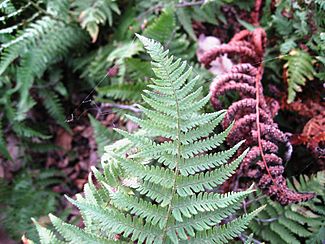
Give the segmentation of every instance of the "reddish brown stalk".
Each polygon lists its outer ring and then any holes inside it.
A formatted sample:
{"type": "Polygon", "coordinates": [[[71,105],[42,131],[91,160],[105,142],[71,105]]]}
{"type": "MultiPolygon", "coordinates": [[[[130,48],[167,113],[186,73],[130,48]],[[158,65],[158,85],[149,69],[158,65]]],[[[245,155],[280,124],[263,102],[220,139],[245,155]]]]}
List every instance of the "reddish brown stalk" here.
{"type": "Polygon", "coordinates": [[[259,18],[262,5],[262,0],[256,0],[255,3],[254,9],[252,13],[252,19],[253,25],[258,26],[259,24],[259,18]]]}
{"type": "Polygon", "coordinates": [[[255,84],[256,88],[256,121],[257,133],[258,145],[260,153],[260,155],[264,164],[264,166],[268,174],[272,180],[273,184],[277,185],[273,178],[271,174],[268,166],[265,159],[264,151],[262,147],[261,137],[260,118],[260,113],[259,109],[260,99],[259,92],[260,88],[259,86],[263,70],[263,68],[262,64],[261,64],[258,69],[258,72],[257,72],[255,84]]]}

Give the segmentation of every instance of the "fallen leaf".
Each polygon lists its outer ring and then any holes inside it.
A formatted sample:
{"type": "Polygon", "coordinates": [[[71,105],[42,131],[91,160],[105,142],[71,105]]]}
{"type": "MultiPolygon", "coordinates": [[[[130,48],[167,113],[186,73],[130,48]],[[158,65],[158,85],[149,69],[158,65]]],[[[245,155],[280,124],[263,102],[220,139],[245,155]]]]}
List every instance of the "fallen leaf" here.
{"type": "Polygon", "coordinates": [[[56,145],[61,147],[66,151],[70,151],[72,147],[72,139],[73,139],[72,135],[65,130],[61,128],[60,127],[57,133],[55,143],[56,145]]]}

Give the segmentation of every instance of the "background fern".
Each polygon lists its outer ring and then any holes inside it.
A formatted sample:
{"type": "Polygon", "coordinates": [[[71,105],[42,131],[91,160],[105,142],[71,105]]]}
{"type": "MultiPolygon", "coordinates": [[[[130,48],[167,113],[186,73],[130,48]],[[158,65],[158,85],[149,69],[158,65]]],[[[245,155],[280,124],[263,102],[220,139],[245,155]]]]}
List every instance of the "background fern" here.
{"type": "Polygon", "coordinates": [[[99,32],[99,24],[103,24],[108,21],[109,26],[112,26],[113,20],[113,12],[120,15],[120,11],[117,4],[116,5],[115,0],[102,0],[98,1],[89,0],[85,1],[74,1],[71,8],[75,8],[78,13],[80,13],[79,18],[80,23],[81,27],[86,29],[92,38],[92,42],[96,42],[99,32]]]}
{"type": "MultiPolygon", "coordinates": [[[[62,67],[58,63],[82,54],[87,44],[90,40],[83,28],[98,28],[98,23],[107,23],[112,26],[113,16],[120,13],[117,4],[112,1],[71,1],[34,1],[11,2],[6,0],[1,2],[0,11],[4,14],[0,21],[0,40],[1,44],[0,67],[0,92],[1,96],[0,107],[3,112],[1,119],[3,130],[15,133],[21,141],[19,145],[24,146],[26,139],[35,140],[42,140],[49,139],[50,129],[34,123],[30,115],[31,111],[40,109],[40,102],[57,124],[71,133],[70,129],[66,122],[67,114],[63,107],[63,99],[68,97],[67,86],[74,87],[61,83],[62,67]],[[87,18],[82,20],[78,19],[79,14],[87,18]]],[[[6,152],[6,139],[1,141],[1,149],[9,160],[10,156],[6,152]]],[[[45,146],[39,150],[35,147],[37,151],[44,150],[45,146]]],[[[26,152],[31,148],[26,148],[26,152]]]]}
{"type": "Polygon", "coordinates": [[[103,125],[93,117],[90,114],[89,116],[91,124],[91,125],[94,131],[94,135],[97,145],[98,154],[101,155],[103,155],[105,146],[120,138],[119,134],[115,133],[114,131],[110,131],[103,125]]]}
{"type": "Polygon", "coordinates": [[[297,49],[293,49],[289,54],[282,59],[288,60],[287,61],[284,66],[286,73],[288,85],[288,97],[287,102],[290,103],[294,101],[297,92],[302,92],[302,86],[304,86],[307,80],[313,80],[315,72],[313,65],[313,61],[311,56],[307,53],[301,50],[297,49]]]}
{"type": "Polygon", "coordinates": [[[20,239],[23,234],[25,234],[32,239],[36,239],[37,235],[36,231],[31,221],[31,217],[37,219],[45,225],[48,221],[46,215],[49,212],[55,211],[58,206],[58,202],[59,194],[52,191],[50,187],[61,182],[62,180],[62,176],[58,171],[48,170],[28,170],[26,171],[21,171],[15,178],[13,182],[9,184],[1,179],[0,182],[0,202],[2,210],[0,216],[0,224],[15,239],[20,239]]]}
{"type": "Polygon", "coordinates": [[[265,62],[266,70],[270,70],[268,79],[272,78],[275,82],[281,84],[284,76],[288,87],[288,92],[287,103],[293,102],[297,95],[302,96],[297,92],[302,92],[305,85],[308,80],[313,80],[308,87],[317,87],[321,85],[325,70],[325,64],[319,56],[323,56],[325,51],[323,47],[321,35],[325,27],[324,16],[324,12],[320,3],[316,1],[306,2],[285,0],[276,5],[276,9],[273,11],[270,5],[265,5],[261,22],[263,26],[267,27],[268,36],[275,36],[274,43],[269,47],[265,60],[272,60],[272,62],[265,62]],[[291,12],[291,16],[285,14],[291,12]],[[282,60],[286,61],[284,66],[282,60]]]}
{"type": "Polygon", "coordinates": [[[250,229],[254,232],[254,236],[270,242],[271,243],[317,243],[321,244],[325,239],[325,209],[324,205],[325,201],[325,172],[321,171],[310,177],[302,175],[298,179],[294,178],[290,181],[288,181],[288,185],[295,190],[304,191],[312,191],[317,193],[317,197],[307,202],[292,205],[284,207],[277,203],[265,198],[253,203],[250,209],[254,209],[260,205],[267,204],[267,207],[259,213],[256,219],[251,222],[250,229]]]}

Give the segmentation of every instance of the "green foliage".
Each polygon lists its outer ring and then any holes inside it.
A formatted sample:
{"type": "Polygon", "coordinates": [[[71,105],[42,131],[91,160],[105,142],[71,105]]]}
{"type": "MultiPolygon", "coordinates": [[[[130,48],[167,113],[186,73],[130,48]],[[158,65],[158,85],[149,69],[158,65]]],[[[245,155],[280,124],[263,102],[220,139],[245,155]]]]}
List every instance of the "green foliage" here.
{"type": "Polygon", "coordinates": [[[6,147],[6,143],[2,132],[2,124],[0,119],[0,152],[6,159],[11,160],[11,157],[6,147]]]}
{"type": "Polygon", "coordinates": [[[89,116],[91,124],[91,125],[94,131],[94,135],[97,145],[97,150],[99,155],[102,155],[104,152],[104,147],[109,144],[110,144],[115,140],[119,139],[119,135],[112,131],[109,131],[105,126],[101,124],[101,122],[96,120],[95,118],[90,115],[89,116]]]}
{"type": "MultiPolygon", "coordinates": [[[[223,112],[204,114],[197,112],[202,108],[206,108],[208,85],[212,78],[191,81],[197,73],[203,74],[202,69],[193,67],[192,76],[188,66],[175,59],[166,61],[164,55],[156,57],[153,67],[139,42],[134,37],[134,32],[158,40],[170,54],[196,65],[196,34],[193,29],[192,21],[199,21],[207,27],[206,32],[211,34],[217,23],[227,24],[221,7],[226,4],[248,10],[253,7],[254,1],[233,0],[196,2],[174,1],[55,0],[21,1],[0,0],[0,143],[1,165],[11,159],[7,147],[10,137],[18,138],[17,145],[25,162],[33,163],[34,153],[44,153],[37,161],[42,161],[46,152],[57,149],[49,140],[54,128],[61,127],[70,132],[66,118],[80,103],[83,95],[91,92],[99,102],[130,103],[142,104],[144,118],[128,117],[139,124],[144,129],[133,135],[122,132],[127,138],[109,147],[112,154],[105,154],[111,164],[103,163],[104,173],[93,170],[100,186],[97,190],[91,180],[84,188],[85,197],[78,196],[76,204],[81,210],[86,227],[82,230],[50,216],[57,230],[50,231],[38,224],[43,222],[37,218],[47,211],[54,211],[55,201],[43,195],[32,199],[39,203],[36,210],[45,209],[41,214],[24,214],[22,205],[10,201],[23,201],[6,193],[13,218],[7,218],[6,226],[12,226],[17,221],[21,226],[24,221],[29,238],[29,216],[35,216],[42,243],[60,243],[66,241],[79,243],[110,242],[125,230],[119,242],[130,242],[130,238],[148,242],[165,232],[166,241],[179,238],[182,243],[198,242],[211,243],[210,236],[218,236],[213,241],[220,243],[231,239],[241,231],[240,224],[246,222],[252,215],[237,219],[221,227],[222,220],[234,215],[240,206],[240,202],[250,191],[225,195],[205,193],[205,189],[211,190],[223,182],[237,166],[240,160],[227,164],[229,158],[234,155],[240,144],[231,149],[218,152],[217,148],[229,130],[217,135],[211,134],[223,117],[223,112]],[[175,96],[171,94],[170,85],[181,81],[188,75],[190,82],[177,88],[180,92],[182,116],[177,117],[175,96]],[[159,65],[163,61],[165,66],[180,71],[172,74],[176,81],[171,82],[159,65]],[[151,83],[150,78],[155,78],[150,90],[142,99],[142,91],[151,83]],[[170,183],[175,182],[181,187],[172,195],[170,183]],[[109,69],[117,67],[117,75],[109,75],[109,69]],[[182,205],[179,209],[168,211],[168,206],[182,205]],[[177,130],[177,121],[181,122],[181,129],[177,130]],[[127,229],[125,223],[133,223],[127,229]],[[179,144],[183,152],[178,153],[179,144]],[[182,137],[176,137],[179,130],[182,137]],[[18,215],[23,215],[21,223],[18,215]]],[[[268,79],[282,81],[282,62],[278,57],[283,54],[289,82],[289,102],[293,101],[308,79],[313,78],[312,84],[325,80],[325,14],[323,1],[295,1],[287,0],[277,1],[275,10],[270,11],[271,1],[267,0],[264,5],[261,25],[268,30],[269,44],[265,64],[268,79]]],[[[99,122],[90,116],[100,155],[104,152],[104,146],[118,138],[99,122]]],[[[312,244],[323,237],[325,228],[304,224],[309,228],[304,233],[299,226],[292,224],[301,234],[309,232],[314,234],[307,237],[312,244]]],[[[32,194],[50,191],[37,183],[37,175],[28,170],[32,194]]],[[[284,236],[283,231],[290,223],[283,221],[278,225],[274,225],[269,233],[277,232],[284,236]]],[[[2,188],[15,193],[16,180],[2,188]]],[[[245,27],[252,28],[247,22],[236,19],[245,27]]],[[[20,237],[24,230],[19,226],[16,236],[20,237]]],[[[301,240],[297,232],[288,235],[301,240]]],[[[125,118],[126,111],[117,110],[125,118]]],[[[278,237],[278,244],[283,242],[282,237],[278,237]]],[[[264,218],[271,218],[278,215],[271,215],[264,218]]],[[[27,203],[29,208],[35,205],[27,203]]]]}
{"type": "MultiPolygon", "coordinates": [[[[0,98],[1,121],[5,130],[14,133],[19,137],[21,147],[28,141],[49,139],[47,127],[33,122],[35,118],[31,118],[32,111],[38,111],[41,104],[58,125],[69,131],[69,127],[66,122],[66,115],[62,103],[62,98],[67,96],[66,86],[61,82],[62,62],[82,54],[89,39],[86,32],[81,29],[86,27],[89,31],[101,24],[107,23],[112,26],[113,17],[112,12],[119,13],[118,5],[113,1],[108,0],[98,1],[79,0],[73,1],[64,0],[44,1],[24,1],[18,4],[7,0],[0,2],[0,12],[4,14],[0,19],[1,30],[0,35],[1,49],[0,60],[0,98]],[[83,17],[78,20],[77,16],[83,17]]],[[[0,149],[3,155],[9,160],[10,156],[6,151],[6,141],[1,132],[0,149]]],[[[46,148],[34,143],[35,147],[31,150],[42,151],[46,148]]]]}
{"type": "Polygon", "coordinates": [[[286,70],[286,74],[288,83],[288,97],[287,102],[290,103],[294,101],[297,92],[301,92],[302,88],[301,87],[305,85],[307,79],[309,80],[313,80],[315,72],[313,65],[313,59],[308,53],[298,49],[294,49],[287,55],[282,58],[287,61],[284,66],[286,70]]]}
{"type": "Polygon", "coordinates": [[[4,14],[8,14],[8,15],[13,13],[16,12],[16,9],[10,0],[2,0],[0,4],[0,11],[6,13],[4,14]]]}
{"type": "Polygon", "coordinates": [[[267,204],[267,207],[258,214],[257,218],[253,220],[249,226],[256,236],[272,243],[306,243],[321,244],[325,238],[325,234],[324,230],[325,226],[325,221],[324,217],[325,213],[325,171],[321,171],[310,177],[301,175],[299,179],[293,178],[292,182],[288,181],[289,186],[300,191],[311,191],[317,193],[317,197],[307,202],[292,205],[284,207],[277,203],[265,198],[253,203],[251,208],[254,209],[261,205],[267,204]]]}
{"type": "MultiPolygon", "coordinates": [[[[150,38],[160,41],[164,46],[170,50],[171,54],[184,59],[189,60],[194,56],[195,49],[195,45],[193,45],[187,40],[187,36],[179,32],[180,27],[176,27],[175,15],[171,8],[168,8],[144,30],[143,35],[150,38]]],[[[185,18],[189,16],[186,15],[181,17],[185,18]]]]}
{"type": "Polygon", "coordinates": [[[0,225],[9,233],[11,237],[19,239],[24,233],[30,238],[36,238],[36,231],[30,219],[32,217],[37,219],[41,218],[46,219],[47,217],[45,216],[48,212],[55,211],[57,207],[57,201],[59,194],[52,192],[50,188],[52,185],[60,183],[62,179],[57,171],[49,170],[29,170],[23,171],[17,175],[11,183],[6,182],[3,180],[0,181],[0,202],[2,210],[0,216],[0,225]]]}
{"type": "Polygon", "coordinates": [[[56,120],[59,125],[60,125],[68,131],[70,131],[70,129],[67,125],[65,121],[66,119],[65,120],[64,110],[60,102],[59,98],[57,94],[51,91],[44,90],[40,90],[40,96],[42,97],[44,106],[47,110],[50,115],[56,120]]]}
{"type": "Polygon", "coordinates": [[[103,87],[98,88],[98,92],[104,94],[105,96],[106,97],[111,98],[116,100],[127,101],[125,100],[137,102],[142,100],[141,97],[141,93],[147,85],[145,82],[138,82],[134,84],[132,83],[114,84],[103,87]]]}
{"type": "Polygon", "coordinates": [[[153,23],[148,26],[143,33],[146,37],[154,39],[162,43],[164,43],[170,40],[171,36],[172,35],[175,28],[175,19],[173,11],[170,9],[168,9],[160,15],[159,18],[155,19],[153,23]]]}
{"type": "Polygon", "coordinates": [[[80,14],[79,20],[81,27],[86,29],[92,38],[92,42],[96,42],[99,32],[99,24],[105,24],[105,22],[108,22],[109,26],[112,26],[113,20],[113,12],[120,15],[120,11],[117,4],[116,5],[115,0],[96,0],[98,1],[88,0],[79,1],[75,1],[72,5],[80,14]]]}
{"type": "MultiPolygon", "coordinates": [[[[68,199],[78,207],[85,221],[85,229],[80,229],[64,222],[50,214],[51,220],[57,232],[66,242],[91,243],[107,243],[115,237],[121,241],[143,243],[178,243],[183,240],[189,243],[205,242],[210,243],[224,243],[232,239],[245,229],[252,218],[259,212],[261,208],[237,218],[226,224],[220,224],[224,218],[234,214],[240,206],[242,201],[252,190],[224,194],[214,193],[207,193],[206,189],[212,190],[228,179],[238,166],[245,155],[247,150],[231,163],[227,163],[241,143],[234,149],[213,154],[207,151],[217,148],[224,140],[232,127],[219,134],[211,135],[210,125],[214,127],[219,124],[225,114],[224,110],[211,113],[198,113],[209,100],[209,96],[200,99],[201,88],[194,92],[193,88],[199,77],[191,78],[192,69],[186,62],[168,55],[168,51],[164,50],[161,44],[145,37],[138,36],[152,59],[152,66],[156,77],[143,98],[149,107],[141,107],[145,115],[144,119],[128,116],[132,120],[141,126],[141,131],[132,135],[119,129],[118,132],[127,138],[108,148],[102,159],[103,175],[93,168],[94,174],[101,187],[96,189],[90,177],[84,189],[84,197],[78,194],[76,200],[68,199]],[[165,142],[157,143],[155,137],[166,138],[165,142]]],[[[38,228],[44,243],[51,243],[55,241],[53,233],[38,228]]]]}
{"type": "Polygon", "coordinates": [[[296,93],[302,91],[307,79],[314,79],[313,85],[319,86],[325,76],[325,65],[321,58],[325,55],[324,42],[324,38],[321,37],[325,30],[325,11],[323,11],[321,1],[297,1],[285,0],[276,4],[275,11],[271,9],[271,3],[266,3],[263,9],[261,24],[267,31],[268,36],[272,36],[273,43],[269,47],[265,60],[270,60],[265,63],[266,69],[270,69],[268,79],[272,78],[274,82],[283,82],[283,69],[286,70],[291,66],[291,71],[287,72],[288,78],[288,97],[287,102],[289,103],[295,100],[296,93]],[[280,67],[284,64],[278,59],[282,57],[288,62],[281,68],[280,67]]]}

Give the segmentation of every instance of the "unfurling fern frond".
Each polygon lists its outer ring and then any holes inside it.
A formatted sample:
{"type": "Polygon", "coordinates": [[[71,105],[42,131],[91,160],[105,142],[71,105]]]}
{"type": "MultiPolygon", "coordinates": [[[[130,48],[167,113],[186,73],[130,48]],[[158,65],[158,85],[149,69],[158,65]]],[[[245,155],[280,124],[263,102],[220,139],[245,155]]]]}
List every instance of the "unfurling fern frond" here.
{"type": "Polygon", "coordinates": [[[305,85],[307,79],[311,81],[314,77],[315,72],[313,66],[313,60],[311,56],[306,52],[298,49],[293,49],[289,54],[282,59],[288,60],[287,61],[284,66],[285,73],[287,78],[288,86],[288,97],[287,102],[290,103],[294,101],[297,92],[301,92],[302,88],[301,87],[305,85]]]}
{"type": "MultiPolygon", "coordinates": [[[[232,126],[218,134],[210,134],[225,116],[225,111],[210,113],[200,113],[201,108],[209,101],[209,95],[201,98],[201,89],[193,90],[199,77],[191,78],[192,68],[188,67],[186,62],[168,55],[160,43],[142,36],[138,36],[152,59],[152,66],[156,76],[143,98],[148,106],[141,108],[144,114],[144,119],[128,116],[133,121],[140,125],[141,130],[134,134],[117,130],[126,138],[107,148],[102,160],[104,174],[95,169],[93,171],[100,187],[96,189],[91,176],[84,189],[84,196],[78,194],[76,200],[69,199],[81,212],[86,227],[82,229],[64,223],[54,216],[50,217],[57,232],[66,242],[81,243],[109,243],[109,240],[117,240],[121,243],[125,242],[148,243],[225,243],[240,234],[261,208],[237,218],[235,212],[241,207],[241,202],[252,190],[220,194],[213,191],[234,173],[247,151],[231,162],[227,163],[234,155],[241,143],[227,151],[216,152],[216,148],[223,143],[232,126]],[[221,222],[226,218],[231,216],[231,220],[221,222]]],[[[50,240],[44,243],[55,242],[53,234],[40,228],[42,237],[50,240]]]]}
{"type": "Polygon", "coordinates": [[[272,243],[300,243],[321,244],[324,239],[325,241],[325,208],[324,204],[325,200],[325,171],[322,171],[310,177],[301,175],[298,180],[294,177],[292,182],[288,181],[288,185],[299,191],[312,191],[318,194],[318,196],[309,201],[284,207],[279,204],[268,199],[267,200],[263,199],[256,203],[252,204],[252,210],[262,204],[267,204],[266,208],[258,214],[257,218],[251,222],[250,227],[255,234],[254,236],[261,238],[272,243]]]}

